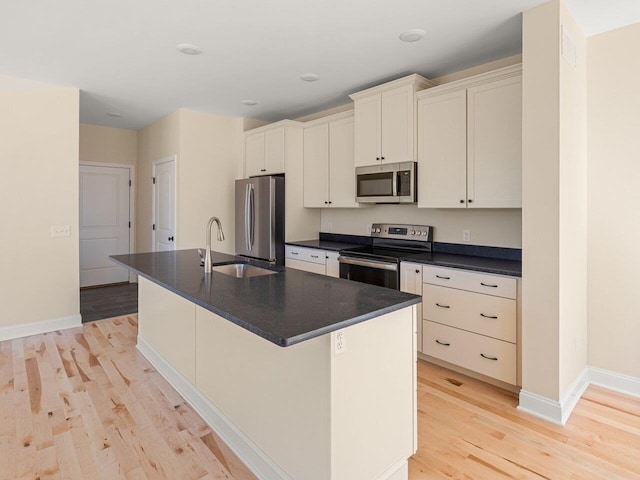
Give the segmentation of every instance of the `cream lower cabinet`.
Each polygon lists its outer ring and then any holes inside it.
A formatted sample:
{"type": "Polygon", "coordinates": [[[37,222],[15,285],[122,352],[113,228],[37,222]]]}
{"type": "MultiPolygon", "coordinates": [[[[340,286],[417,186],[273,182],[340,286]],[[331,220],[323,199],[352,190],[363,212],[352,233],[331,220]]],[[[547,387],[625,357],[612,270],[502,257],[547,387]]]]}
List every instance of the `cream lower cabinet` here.
{"type": "Polygon", "coordinates": [[[517,65],[418,92],[418,161],[419,165],[418,188],[418,207],[427,208],[521,208],[522,130],[522,65],[517,65]]]}
{"type": "Polygon", "coordinates": [[[512,385],[517,385],[517,282],[516,278],[424,265],[423,270],[423,353],[466,369],[474,371],[512,385]]]}
{"type": "Polygon", "coordinates": [[[339,278],[339,273],[338,252],[328,251],[312,248],[300,247],[285,245],[285,266],[289,268],[293,268],[305,271],[339,278]]]}
{"type": "MultiPolygon", "coordinates": [[[[423,278],[422,273],[423,265],[415,263],[402,261],[400,264],[400,290],[403,292],[409,293],[417,295],[422,295],[423,285],[423,278]]],[[[417,321],[417,351],[421,353],[423,349],[422,338],[422,321],[417,321]]],[[[422,320],[422,304],[417,304],[417,318],[422,320]]]]}
{"type": "Polygon", "coordinates": [[[345,112],[327,117],[305,124],[304,135],[304,206],[308,208],[356,208],[360,205],[356,202],[354,156],[354,121],[352,112],[345,112]]]}

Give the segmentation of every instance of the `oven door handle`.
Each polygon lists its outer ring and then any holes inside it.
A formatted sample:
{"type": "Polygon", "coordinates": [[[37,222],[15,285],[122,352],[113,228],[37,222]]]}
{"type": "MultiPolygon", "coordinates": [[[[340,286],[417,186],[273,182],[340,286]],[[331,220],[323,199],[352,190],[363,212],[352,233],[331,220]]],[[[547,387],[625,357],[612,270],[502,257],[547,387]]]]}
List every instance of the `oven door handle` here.
{"type": "Polygon", "coordinates": [[[360,259],[351,257],[339,256],[337,260],[341,263],[349,264],[377,269],[392,271],[397,271],[399,266],[395,263],[390,263],[381,261],[360,259]]]}

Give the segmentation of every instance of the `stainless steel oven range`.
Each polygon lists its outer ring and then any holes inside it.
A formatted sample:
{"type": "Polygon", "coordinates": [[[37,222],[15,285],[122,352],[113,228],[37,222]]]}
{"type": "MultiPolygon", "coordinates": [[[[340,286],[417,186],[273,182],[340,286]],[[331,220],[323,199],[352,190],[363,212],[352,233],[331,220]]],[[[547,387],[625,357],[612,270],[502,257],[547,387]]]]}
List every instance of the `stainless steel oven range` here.
{"type": "Polygon", "coordinates": [[[340,277],[352,280],[399,290],[400,286],[400,259],[412,260],[410,257],[430,255],[432,250],[433,227],[418,225],[382,224],[372,224],[371,230],[372,244],[365,246],[342,250],[338,259],[340,263],[340,277]]]}

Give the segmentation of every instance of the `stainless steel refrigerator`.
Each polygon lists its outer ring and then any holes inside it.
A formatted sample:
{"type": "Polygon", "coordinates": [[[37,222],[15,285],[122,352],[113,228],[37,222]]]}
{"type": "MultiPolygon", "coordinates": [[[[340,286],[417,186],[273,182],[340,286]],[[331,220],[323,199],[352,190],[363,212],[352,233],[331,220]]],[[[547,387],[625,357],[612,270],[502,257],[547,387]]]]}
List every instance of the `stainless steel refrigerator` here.
{"type": "Polygon", "coordinates": [[[246,179],[236,180],[235,185],[235,250],[237,255],[268,261],[280,265],[284,265],[284,246],[285,220],[284,209],[285,205],[284,176],[263,176],[246,179]]]}

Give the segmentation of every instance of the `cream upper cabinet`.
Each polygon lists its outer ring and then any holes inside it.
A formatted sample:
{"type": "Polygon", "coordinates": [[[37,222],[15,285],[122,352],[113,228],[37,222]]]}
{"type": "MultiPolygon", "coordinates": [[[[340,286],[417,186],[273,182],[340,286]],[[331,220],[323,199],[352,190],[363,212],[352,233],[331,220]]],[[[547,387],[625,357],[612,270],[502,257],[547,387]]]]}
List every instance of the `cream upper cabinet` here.
{"type": "Polygon", "coordinates": [[[286,130],[286,126],[279,126],[264,130],[261,128],[259,132],[250,131],[245,134],[245,161],[246,177],[250,176],[276,174],[284,173],[285,169],[285,161],[286,151],[285,146],[286,130]]]}
{"type": "Polygon", "coordinates": [[[415,161],[416,157],[416,122],[415,93],[419,90],[434,86],[433,82],[414,74],[349,96],[354,100],[355,124],[354,136],[355,142],[355,166],[377,165],[381,163],[415,161]]]}
{"type": "Polygon", "coordinates": [[[418,206],[425,208],[521,208],[521,178],[522,68],[520,64],[448,84],[418,93],[418,206]]]}
{"type": "Polygon", "coordinates": [[[342,114],[337,114],[310,123],[304,130],[304,206],[308,208],[355,208],[359,206],[355,201],[354,140],[354,120],[353,113],[349,112],[342,114]]]}

